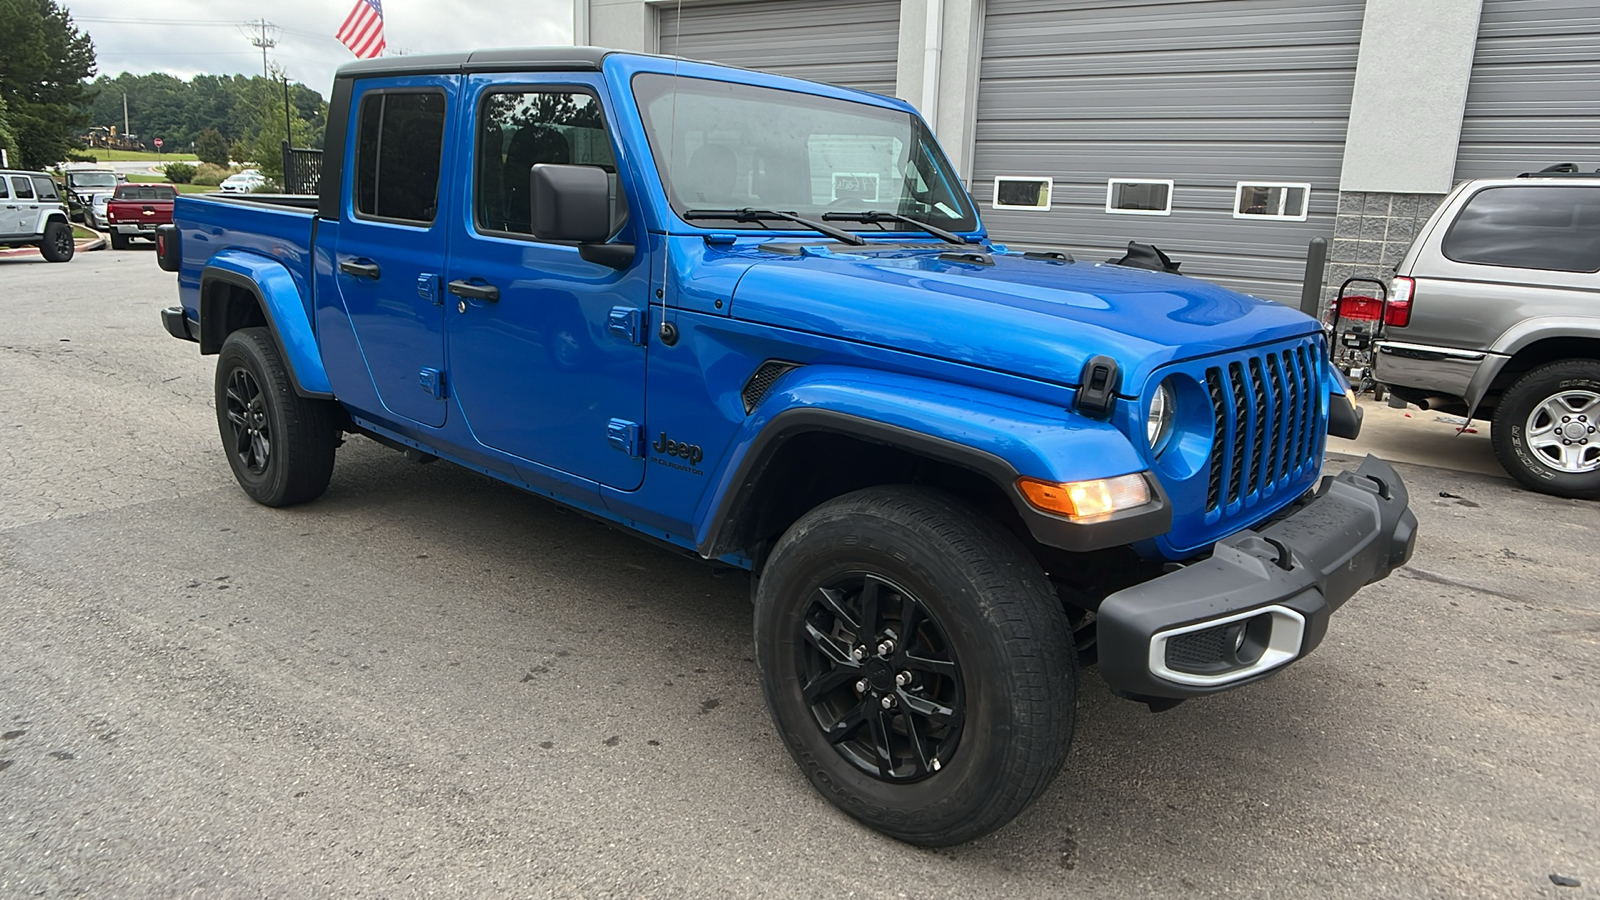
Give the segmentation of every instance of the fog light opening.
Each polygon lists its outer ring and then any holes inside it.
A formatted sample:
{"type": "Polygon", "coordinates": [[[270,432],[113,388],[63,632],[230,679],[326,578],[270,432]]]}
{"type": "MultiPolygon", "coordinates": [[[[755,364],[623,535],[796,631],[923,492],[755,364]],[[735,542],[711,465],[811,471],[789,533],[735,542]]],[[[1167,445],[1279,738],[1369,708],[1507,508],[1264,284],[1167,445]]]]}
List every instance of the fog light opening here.
{"type": "Polygon", "coordinates": [[[1272,614],[1261,614],[1234,624],[1230,628],[1232,649],[1231,662],[1240,667],[1248,667],[1259,661],[1270,644],[1273,626],[1272,614]]]}

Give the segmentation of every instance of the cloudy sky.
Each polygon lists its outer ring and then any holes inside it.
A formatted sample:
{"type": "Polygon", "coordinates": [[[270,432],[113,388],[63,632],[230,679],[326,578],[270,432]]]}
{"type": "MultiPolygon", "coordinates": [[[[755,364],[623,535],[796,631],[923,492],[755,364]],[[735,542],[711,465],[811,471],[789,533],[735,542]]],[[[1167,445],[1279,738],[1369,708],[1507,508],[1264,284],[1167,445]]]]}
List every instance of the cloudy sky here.
{"type": "MultiPolygon", "coordinates": [[[[120,0],[61,0],[81,29],[93,37],[101,74],[165,72],[184,78],[200,73],[260,75],[263,57],[244,32],[243,23],[263,19],[276,26],[277,46],[268,51],[269,59],[285,67],[290,77],[327,95],[335,68],[355,57],[333,38],[355,0],[274,0],[267,2],[236,0],[146,0],[137,4],[120,0]]],[[[495,47],[571,44],[572,0],[469,0],[465,3],[433,0],[383,0],[388,52],[425,53],[495,47]]]]}

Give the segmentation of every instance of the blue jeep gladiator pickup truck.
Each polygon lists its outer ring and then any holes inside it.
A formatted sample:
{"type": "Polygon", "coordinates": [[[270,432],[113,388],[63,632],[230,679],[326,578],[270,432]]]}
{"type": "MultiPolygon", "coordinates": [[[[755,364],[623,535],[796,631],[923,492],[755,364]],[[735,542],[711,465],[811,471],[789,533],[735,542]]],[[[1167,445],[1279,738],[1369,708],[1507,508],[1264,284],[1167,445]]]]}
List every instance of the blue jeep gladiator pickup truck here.
{"type": "Polygon", "coordinates": [[[268,507],[310,501],[325,492],[343,434],[360,434],[427,462],[441,457],[698,556],[751,572],[757,668],[777,731],[813,786],[848,814],[902,840],[935,846],[967,840],[1005,825],[1052,782],[1070,745],[1080,663],[1094,663],[1112,691],[1157,707],[1259,681],[1313,650],[1339,605],[1410,558],[1416,526],[1401,479],[1381,460],[1323,478],[1325,436],[1360,427],[1316,322],[1289,308],[1173,274],[1009,249],[988,240],[974,205],[916,110],[896,99],[732,68],[585,47],[364,60],[339,69],[332,93],[319,196],[182,196],[157,257],[178,276],[180,304],[162,313],[166,330],[216,356],[215,409],[226,456],[243,490],[268,507]]]}

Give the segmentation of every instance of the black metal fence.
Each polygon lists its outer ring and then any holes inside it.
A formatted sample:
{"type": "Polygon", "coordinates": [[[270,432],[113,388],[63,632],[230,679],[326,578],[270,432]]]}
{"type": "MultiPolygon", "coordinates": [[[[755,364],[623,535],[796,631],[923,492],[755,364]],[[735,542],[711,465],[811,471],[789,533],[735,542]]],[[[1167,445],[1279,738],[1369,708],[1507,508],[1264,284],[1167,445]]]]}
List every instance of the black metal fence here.
{"type": "Polygon", "coordinates": [[[284,180],[284,193],[291,194],[314,195],[319,193],[319,189],[322,163],[322,150],[308,148],[294,148],[285,140],[282,144],[284,180]]]}

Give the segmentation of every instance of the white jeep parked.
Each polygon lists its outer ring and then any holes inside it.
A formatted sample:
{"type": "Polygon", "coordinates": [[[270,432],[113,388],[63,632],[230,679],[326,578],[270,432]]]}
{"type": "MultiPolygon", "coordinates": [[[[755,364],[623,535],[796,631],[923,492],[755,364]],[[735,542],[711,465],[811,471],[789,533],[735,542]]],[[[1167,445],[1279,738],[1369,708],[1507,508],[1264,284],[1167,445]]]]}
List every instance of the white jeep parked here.
{"type": "Polygon", "coordinates": [[[74,238],[66,207],[55,182],[44,173],[0,169],[0,247],[37,246],[45,259],[51,262],[64,262],[73,258],[75,247],[74,238]]]}

